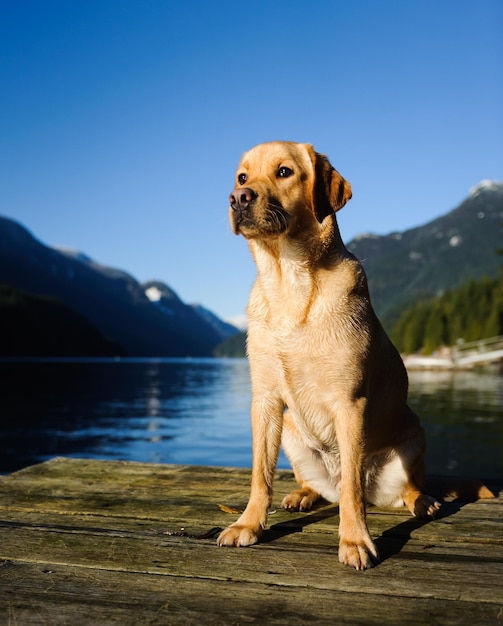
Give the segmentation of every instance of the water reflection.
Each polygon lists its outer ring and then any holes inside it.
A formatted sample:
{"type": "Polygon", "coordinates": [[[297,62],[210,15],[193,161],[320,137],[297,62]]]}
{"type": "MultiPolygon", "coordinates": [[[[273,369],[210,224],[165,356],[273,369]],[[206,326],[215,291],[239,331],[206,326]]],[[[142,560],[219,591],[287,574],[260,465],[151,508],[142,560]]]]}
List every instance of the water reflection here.
{"type": "Polygon", "coordinates": [[[3,388],[0,400],[0,432],[2,449],[0,471],[9,471],[57,455],[123,459],[149,462],[247,465],[251,463],[249,421],[249,405],[250,399],[248,363],[243,360],[208,360],[113,361],[0,363],[0,376],[3,388]]]}
{"type": "Polygon", "coordinates": [[[503,378],[495,373],[466,371],[468,372],[413,372],[409,373],[410,397],[410,404],[420,416],[428,436],[427,467],[431,473],[473,475],[484,477],[502,477],[503,470],[503,378]]]}
{"type": "MultiPolygon", "coordinates": [[[[251,466],[251,439],[249,422],[250,388],[247,360],[166,360],[146,360],[0,363],[0,439],[1,443],[0,472],[7,472],[59,455],[183,464],[251,466]]],[[[428,471],[436,473],[463,473],[492,477],[502,475],[503,425],[502,411],[503,401],[502,378],[494,375],[479,375],[471,373],[421,373],[410,375],[410,403],[421,416],[428,433],[428,471]]],[[[289,467],[286,459],[281,455],[279,467],[289,467]]]]}

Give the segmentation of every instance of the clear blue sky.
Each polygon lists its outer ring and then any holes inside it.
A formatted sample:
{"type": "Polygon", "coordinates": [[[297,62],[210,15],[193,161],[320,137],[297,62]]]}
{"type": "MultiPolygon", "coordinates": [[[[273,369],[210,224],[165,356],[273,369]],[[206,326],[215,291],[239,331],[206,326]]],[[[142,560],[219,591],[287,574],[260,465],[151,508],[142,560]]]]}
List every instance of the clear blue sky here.
{"type": "Polygon", "coordinates": [[[126,270],[139,280],[162,279],[187,302],[200,302],[226,319],[243,312],[255,272],[245,241],[231,233],[227,219],[228,197],[241,153],[261,141],[281,139],[313,143],[353,185],[353,199],[338,215],[345,242],[362,232],[388,233],[422,224],[454,208],[482,178],[503,180],[503,2],[499,0],[345,0],[275,1],[140,0],[0,0],[0,213],[18,220],[44,243],[79,249],[101,263],[126,270]]]}

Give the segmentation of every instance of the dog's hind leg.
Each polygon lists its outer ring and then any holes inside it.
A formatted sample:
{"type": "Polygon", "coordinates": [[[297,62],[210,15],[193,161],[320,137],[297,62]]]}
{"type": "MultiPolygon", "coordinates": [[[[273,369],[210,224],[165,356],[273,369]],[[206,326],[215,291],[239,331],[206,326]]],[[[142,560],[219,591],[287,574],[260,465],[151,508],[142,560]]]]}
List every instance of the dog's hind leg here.
{"type": "MultiPolygon", "coordinates": [[[[407,476],[407,480],[401,494],[403,502],[410,512],[417,517],[422,519],[433,518],[441,507],[441,504],[433,497],[424,492],[425,476],[424,467],[425,436],[423,427],[418,422],[417,427],[417,434],[401,445],[397,450],[407,476]]],[[[410,414],[415,417],[415,414],[409,409],[410,414]]]]}
{"type": "Polygon", "coordinates": [[[282,446],[293,468],[295,477],[301,488],[293,491],[283,499],[281,506],[289,511],[309,511],[315,503],[323,499],[333,502],[339,501],[339,490],[333,486],[333,480],[330,475],[320,453],[306,445],[295,425],[289,411],[285,412],[282,439],[282,446]]]}
{"type": "Polygon", "coordinates": [[[441,504],[433,497],[427,494],[423,491],[424,485],[424,460],[422,456],[418,460],[410,475],[409,479],[402,494],[402,498],[405,505],[413,515],[421,519],[434,518],[441,506],[441,504]]]}
{"type": "Polygon", "coordinates": [[[441,507],[440,502],[424,492],[424,451],[425,447],[424,432],[421,426],[417,425],[416,433],[397,446],[388,455],[386,460],[382,465],[376,477],[367,493],[367,500],[378,506],[406,506],[413,515],[420,518],[433,518],[441,507]]]}

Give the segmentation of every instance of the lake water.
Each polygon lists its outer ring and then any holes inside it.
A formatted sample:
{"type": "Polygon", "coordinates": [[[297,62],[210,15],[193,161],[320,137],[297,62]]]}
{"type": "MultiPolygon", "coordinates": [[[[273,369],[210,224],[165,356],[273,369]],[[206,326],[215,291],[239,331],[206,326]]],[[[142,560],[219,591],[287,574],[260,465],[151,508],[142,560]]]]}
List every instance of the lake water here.
{"type": "MultiPolygon", "coordinates": [[[[117,361],[112,360],[0,362],[0,472],[5,473],[57,456],[67,456],[147,462],[251,467],[251,434],[249,420],[250,390],[248,362],[240,359],[128,359],[117,361]]],[[[490,373],[458,372],[410,372],[410,404],[420,414],[428,436],[427,469],[429,473],[464,474],[497,479],[503,475],[503,377],[490,373]]],[[[288,461],[281,454],[278,467],[289,468],[288,461]]]]}

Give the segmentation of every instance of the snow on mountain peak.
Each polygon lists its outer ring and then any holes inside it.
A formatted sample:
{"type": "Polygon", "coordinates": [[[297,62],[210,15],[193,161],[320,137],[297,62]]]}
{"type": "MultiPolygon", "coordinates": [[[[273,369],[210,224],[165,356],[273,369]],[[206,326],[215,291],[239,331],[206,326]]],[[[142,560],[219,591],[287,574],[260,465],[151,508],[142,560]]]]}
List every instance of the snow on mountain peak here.
{"type": "Polygon", "coordinates": [[[498,181],[494,181],[489,179],[484,179],[470,189],[470,196],[474,197],[475,196],[484,191],[494,191],[498,189],[503,188],[503,183],[498,181]]]}
{"type": "Polygon", "coordinates": [[[53,244],[52,249],[65,255],[66,256],[85,263],[91,263],[92,259],[84,253],[78,250],[64,246],[54,245],[53,244]]]}
{"type": "Polygon", "coordinates": [[[247,314],[239,314],[226,319],[225,321],[242,331],[246,331],[248,326],[247,314]]]}
{"type": "Polygon", "coordinates": [[[151,286],[145,290],[145,294],[150,301],[153,302],[158,302],[160,301],[162,297],[162,293],[159,289],[159,288],[155,286],[151,286]]]}
{"type": "Polygon", "coordinates": [[[360,241],[366,239],[377,239],[380,237],[379,236],[373,233],[369,232],[365,232],[357,235],[354,238],[355,241],[360,241]]]}

